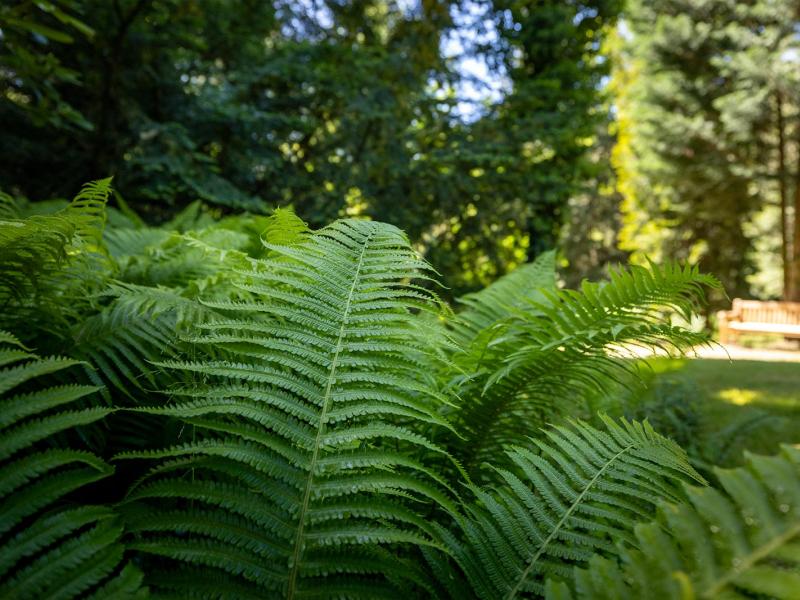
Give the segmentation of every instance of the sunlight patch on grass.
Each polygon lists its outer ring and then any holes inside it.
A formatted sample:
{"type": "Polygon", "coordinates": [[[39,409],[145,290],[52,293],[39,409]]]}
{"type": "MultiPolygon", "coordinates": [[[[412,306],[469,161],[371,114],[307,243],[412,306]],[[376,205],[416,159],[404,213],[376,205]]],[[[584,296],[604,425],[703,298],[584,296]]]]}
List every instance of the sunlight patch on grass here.
{"type": "MultiPolygon", "coordinates": [[[[800,363],[745,360],[682,359],[672,360],[659,358],[649,360],[642,370],[648,389],[638,398],[640,403],[652,402],[660,397],[662,402],[677,399],[691,407],[697,421],[696,430],[691,435],[695,447],[713,449],[704,459],[726,466],[740,465],[744,451],[767,455],[776,453],[781,443],[800,444],[800,363]]],[[[666,432],[671,433],[668,423],[666,432]]]]}
{"type": "Polygon", "coordinates": [[[763,393],[751,389],[733,388],[728,388],[718,392],[717,396],[724,401],[740,406],[746,405],[758,400],[763,399],[763,393]]]}

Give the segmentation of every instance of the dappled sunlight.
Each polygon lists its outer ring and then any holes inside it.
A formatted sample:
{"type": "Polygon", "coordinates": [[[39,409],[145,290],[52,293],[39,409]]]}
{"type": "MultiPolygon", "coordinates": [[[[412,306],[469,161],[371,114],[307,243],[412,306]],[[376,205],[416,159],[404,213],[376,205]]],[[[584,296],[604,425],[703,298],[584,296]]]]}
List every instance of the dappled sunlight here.
{"type": "Polygon", "coordinates": [[[0,599],[303,598],[488,600],[800,598],[800,323],[800,0],[599,0],[548,2],[496,0],[112,0],[0,0],[0,536],[0,599]]]}
{"type": "Polygon", "coordinates": [[[634,402],[640,412],[672,437],[681,439],[685,446],[702,455],[701,460],[728,467],[741,465],[746,451],[761,455],[774,454],[782,443],[800,443],[800,365],[795,363],[748,360],[685,359],[677,360],[658,358],[643,361],[645,377],[649,371],[648,391],[634,402]]]}
{"type": "Polygon", "coordinates": [[[721,391],[716,396],[725,401],[739,406],[746,405],[764,398],[764,394],[755,390],[738,388],[728,388],[721,391]]]}

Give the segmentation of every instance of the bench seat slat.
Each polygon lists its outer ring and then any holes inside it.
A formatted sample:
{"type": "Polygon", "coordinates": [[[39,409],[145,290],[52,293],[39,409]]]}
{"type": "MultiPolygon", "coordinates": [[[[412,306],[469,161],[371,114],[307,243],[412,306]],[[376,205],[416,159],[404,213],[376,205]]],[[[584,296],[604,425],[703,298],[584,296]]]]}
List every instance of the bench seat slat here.
{"type": "Polygon", "coordinates": [[[726,343],[734,340],[736,334],[746,332],[757,333],[778,334],[790,338],[800,338],[800,302],[772,301],[762,301],[734,299],[732,310],[718,312],[720,341],[726,343]]]}

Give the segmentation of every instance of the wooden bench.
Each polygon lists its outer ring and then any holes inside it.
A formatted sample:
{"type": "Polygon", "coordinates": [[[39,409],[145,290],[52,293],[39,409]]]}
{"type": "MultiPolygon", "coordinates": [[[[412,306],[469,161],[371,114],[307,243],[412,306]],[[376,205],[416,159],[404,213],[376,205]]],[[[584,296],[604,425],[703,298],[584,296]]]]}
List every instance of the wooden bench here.
{"type": "Polygon", "coordinates": [[[795,338],[800,339],[800,302],[762,301],[734,299],[732,309],[728,311],[719,311],[718,316],[719,339],[721,343],[734,343],[738,334],[745,333],[779,334],[786,338],[795,338]]]}

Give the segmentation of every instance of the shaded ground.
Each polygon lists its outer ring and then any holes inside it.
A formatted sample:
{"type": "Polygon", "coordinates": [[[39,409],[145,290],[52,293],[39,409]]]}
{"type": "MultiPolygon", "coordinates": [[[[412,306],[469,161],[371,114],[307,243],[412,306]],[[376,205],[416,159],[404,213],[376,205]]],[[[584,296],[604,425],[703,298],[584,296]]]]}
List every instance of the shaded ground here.
{"type": "Polygon", "coordinates": [[[781,443],[800,443],[800,362],[772,362],[760,360],[719,360],[715,357],[677,360],[659,358],[649,361],[653,369],[647,391],[633,399],[634,410],[648,417],[657,429],[674,438],[701,462],[728,465],[738,464],[744,450],[762,454],[773,454],[781,443]]]}

